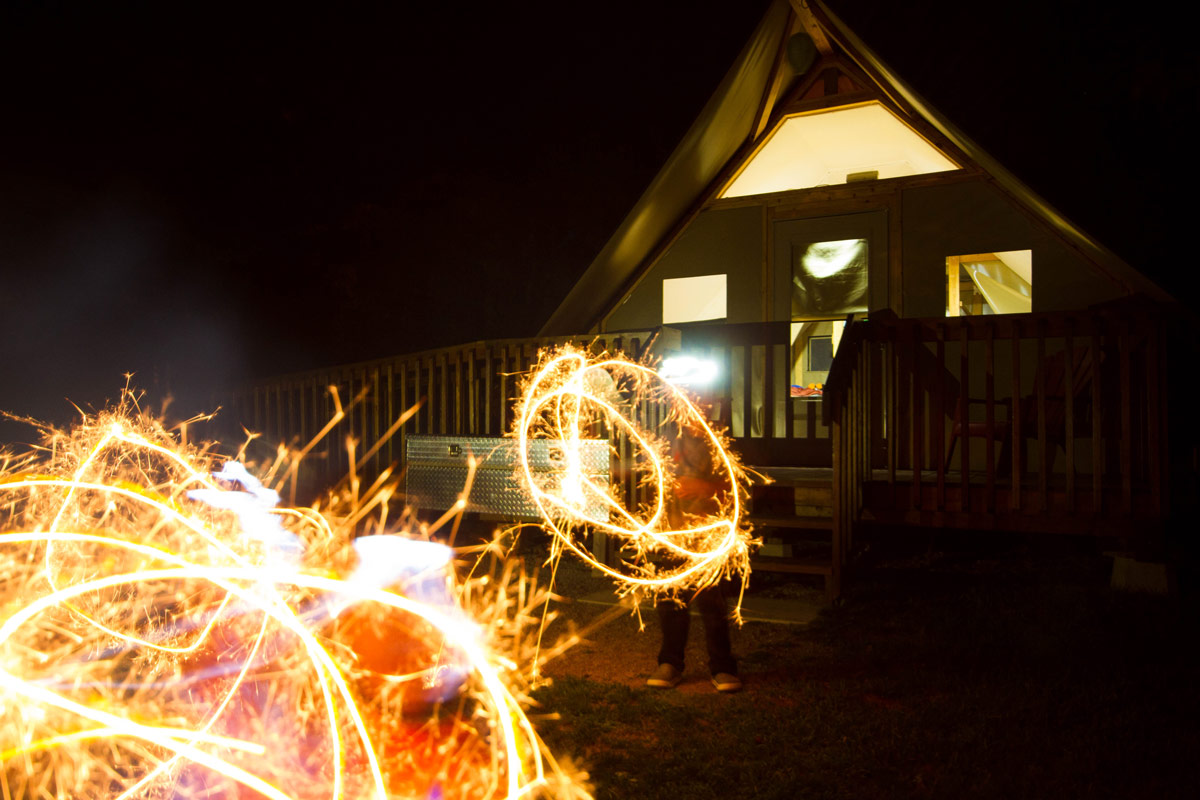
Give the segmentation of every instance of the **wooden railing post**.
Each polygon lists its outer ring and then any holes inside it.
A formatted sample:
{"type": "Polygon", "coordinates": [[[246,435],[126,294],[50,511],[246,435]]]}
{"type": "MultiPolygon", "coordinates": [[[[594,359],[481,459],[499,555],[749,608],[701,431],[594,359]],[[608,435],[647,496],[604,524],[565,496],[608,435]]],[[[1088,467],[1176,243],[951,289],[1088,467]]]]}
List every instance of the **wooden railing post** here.
{"type": "Polygon", "coordinates": [[[1044,512],[1048,509],[1049,477],[1049,444],[1047,438],[1047,428],[1046,377],[1045,370],[1046,354],[1045,349],[1046,332],[1045,319],[1039,318],[1035,325],[1038,369],[1036,380],[1037,413],[1038,471],[1038,510],[1044,512]]]}
{"type": "MultiPolygon", "coordinates": [[[[963,324],[959,330],[960,359],[959,380],[962,415],[962,424],[964,432],[969,428],[970,421],[969,408],[970,381],[969,336],[970,331],[967,324],[963,324]]],[[[960,436],[960,512],[969,513],[971,508],[970,503],[970,436],[960,436]]],[[[964,318],[964,322],[970,318],[964,318]]]]}
{"type": "Polygon", "coordinates": [[[1120,477],[1122,513],[1129,514],[1132,510],[1132,475],[1133,469],[1132,456],[1131,359],[1131,336],[1129,324],[1126,320],[1118,328],[1119,365],[1120,375],[1120,477]]]}

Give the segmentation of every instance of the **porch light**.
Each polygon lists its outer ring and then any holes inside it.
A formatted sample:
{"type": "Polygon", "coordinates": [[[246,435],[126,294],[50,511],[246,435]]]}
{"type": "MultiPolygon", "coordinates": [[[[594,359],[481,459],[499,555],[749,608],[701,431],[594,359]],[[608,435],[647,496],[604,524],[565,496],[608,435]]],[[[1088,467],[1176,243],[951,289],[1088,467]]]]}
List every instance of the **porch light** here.
{"type": "Polygon", "coordinates": [[[660,376],[674,384],[685,386],[700,386],[709,384],[714,381],[718,374],[718,367],[715,361],[685,355],[666,358],[659,369],[660,376]]]}

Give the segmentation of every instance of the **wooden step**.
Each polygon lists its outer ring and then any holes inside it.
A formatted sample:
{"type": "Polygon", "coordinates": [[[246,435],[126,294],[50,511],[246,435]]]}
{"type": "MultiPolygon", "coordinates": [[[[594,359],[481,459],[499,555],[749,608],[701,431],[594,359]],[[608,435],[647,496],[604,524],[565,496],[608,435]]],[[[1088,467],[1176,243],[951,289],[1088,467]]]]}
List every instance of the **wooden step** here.
{"type": "Polygon", "coordinates": [[[797,574],[804,574],[830,576],[834,570],[831,559],[813,558],[796,558],[756,556],[751,559],[751,569],[769,572],[783,572],[797,574]]]}
{"type": "Polygon", "coordinates": [[[828,468],[780,467],[768,467],[750,466],[747,471],[762,475],[770,479],[770,483],[756,483],[760,486],[767,485],[786,487],[818,489],[830,489],[832,485],[832,470],[828,468]]]}
{"type": "Polygon", "coordinates": [[[832,526],[832,517],[811,517],[762,515],[751,514],[746,518],[756,528],[780,528],[818,530],[830,530],[832,526]]]}

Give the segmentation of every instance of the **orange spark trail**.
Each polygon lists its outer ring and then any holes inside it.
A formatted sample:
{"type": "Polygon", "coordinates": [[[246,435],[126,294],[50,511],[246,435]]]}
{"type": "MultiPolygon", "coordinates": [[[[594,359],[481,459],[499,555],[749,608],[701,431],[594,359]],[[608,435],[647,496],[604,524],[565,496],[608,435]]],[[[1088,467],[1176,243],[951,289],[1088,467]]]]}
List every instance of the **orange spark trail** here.
{"type": "Polygon", "coordinates": [[[747,478],[723,433],[714,427],[686,391],[661,377],[654,369],[618,356],[593,357],[580,350],[569,347],[544,353],[524,385],[513,434],[519,441],[522,483],[534,499],[560,551],[567,550],[615,580],[620,592],[655,597],[696,591],[729,577],[740,581],[743,589],[749,573],[750,529],[743,516],[747,478]],[[672,437],[676,442],[687,435],[704,447],[718,477],[726,483],[716,512],[702,515],[681,514],[671,506],[680,481],[670,454],[672,437]],[[636,483],[648,490],[650,500],[636,508],[625,508],[615,488],[589,477],[580,466],[579,443],[586,438],[604,438],[600,432],[613,438],[622,433],[637,454],[631,463],[636,483]],[[561,443],[565,468],[561,473],[537,473],[529,464],[530,441],[545,438],[561,443]],[[606,534],[620,543],[622,563],[617,567],[599,562],[579,541],[588,529],[606,534]],[[658,416],[659,425],[647,425],[645,420],[658,416]]]}
{"type": "Polygon", "coordinates": [[[521,585],[519,605],[508,580],[456,580],[448,547],[389,534],[354,537],[368,512],[386,518],[386,497],[333,498],[324,510],[275,507],[278,497],[235,461],[225,462],[179,442],[156,421],[138,413],[128,397],[120,408],[87,417],[69,433],[52,431],[41,454],[14,461],[0,475],[0,798],[269,798],[273,800],[431,798],[588,797],[586,788],[545,749],[524,712],[529,680],[517,666],[527,653],[502,653],[498,643],[526,640],[518,628],[548,592],[521,585]]]}

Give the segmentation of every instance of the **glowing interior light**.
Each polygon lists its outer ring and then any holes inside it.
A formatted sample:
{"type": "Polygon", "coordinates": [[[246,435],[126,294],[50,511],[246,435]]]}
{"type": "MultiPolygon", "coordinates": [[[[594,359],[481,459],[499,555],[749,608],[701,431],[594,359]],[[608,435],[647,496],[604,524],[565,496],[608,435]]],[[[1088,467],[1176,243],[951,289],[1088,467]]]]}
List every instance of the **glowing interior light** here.
{"type": "Polygon", "coordinates": [[[516,413],[514,434],[519,441],[521,481],[533,498],[554,538],[553,558],[567,550],[615,580],[622,594],[670,595],[711,586],[729,576],[741,581],[743,589],[749,573],[750,529],[743,516],[747,479],[723,432],[713,428],[685,390],[651,368],[618,356],[593,356],[571,347],[543,353],[524,385],[523,397],[516,413]],[[635,473],[630,479],[651,489],[649,502],[634,509],[624,507],[616,488],[581,475],[571,481],[582,489],[587,505],[565,495],[560,488],[530,467],[530,442],[539,438],[578,443],[591,431],[623,432],[637,455],[626,461],[635,473]],[[672,526],[669,506],[678,483],[672,463],[667,429],[657,430],[637,422],[653,410],[676,435],[683,430],[709,452],[714,474],[724,482],[716,512],[684,518],[680,527],[672,526]],[[579,542],[588,529],[612,536],[621,548],[622,563],[618,568],[598,561],[579,542]],[[612,381],[583,380],[597,369],[608,372],[612,381]],[[604,514],[583,513],[597,499],[604,514]]]}
{"type": "Polygon", "coordinates": [[[659,369],[659,375],[665,380],[679,386],[702,386],[711,384],[718,377],[718,368],[716,362],[706,359],[702,359],[690,356],[676,356],[664,359],[659,369]]]}
{"type": "Polygon", "coordinates": [[[859,105],[825,110],[786,117],[745,165],[721,196],[734,197],[843,184],[856,174],[874,173],[879,180],[953,170],[960,168],[880,102],[869,102],[859,105]]]}
{"type": "Polygon", "coordinates": [[[866,244],[863,238],[823,242],[810,246],[803,255],[801,262],[805,271],[817,278],[827,278],[840,272],[859,261],[866,244]]]}
{"type": "Polygon", "coordinates": [[[719,319],[727,317],[727,275],[717,274],[662,280],[663,300],[663,323],[668,324],[719,319]]]}

